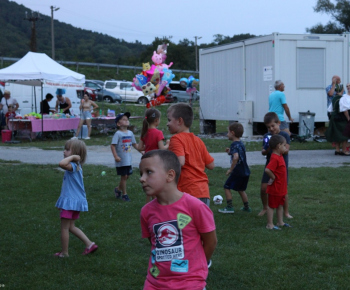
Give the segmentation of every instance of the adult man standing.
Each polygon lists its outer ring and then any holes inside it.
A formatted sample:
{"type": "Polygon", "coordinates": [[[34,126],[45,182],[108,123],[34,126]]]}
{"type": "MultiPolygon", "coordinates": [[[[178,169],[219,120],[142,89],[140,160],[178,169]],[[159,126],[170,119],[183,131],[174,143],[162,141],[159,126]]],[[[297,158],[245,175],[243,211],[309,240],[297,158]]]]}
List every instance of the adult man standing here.
{"type": "MultiPolygon", "coordinates": [[[[326,87],[327,99],[327,110],[328,108],[332,102],[333,98],[337,95],[338,95],[342,96],[344,92],[344,88],[343,87],[340,83],[341,83],[341,79],[339,76],[335,75],[332,78],[332,84],[326,87]]],[[[328,118],[330,119],[331,112],[329,112],[327,111],[328,118]]]]}
{"type": "Polygon", "coordinates": [[[19,105],[16,99],[12,98],[11,99],[11,95],[10,91],[6,90],[4,92],[4,96],[1,100],[0,107],[0,111],[1,109],[3,114],[1,117],[1,126],[3,126],[6,124],[5,120],[5,116],[8,111],[8,105],[13,105],[14,111],[16,111],[19,107],[19,105]]]}
{"type": "Polygon", "coordinates": [[[295,120],[291,117],[291,116],[289,108],[287,104],[285,94],[283,93],[285,87],[284,83],[280,80],[276,80],[274,85],[275,89],[275,91],[270,94],[269,99],[269,112],[275,112],[278,116],[279,119],[281,123],[280,128],[280,130],[287,132],[289,135],[291,134],[289,130],[289,124],[285,121],[284,116],[284,111],[286,114],[291,123],[295,120]]]}
{"type": "Polygon", "coordinates": [[[63,94],[66,94],[65,89],[58,88],[56,91],[56,94],[57,98],[55,108],[56,112],[60,112],[62,113],[71,115],[70,109],[72,106],[70,99],[68,97],[64,97],[63,94]]]}

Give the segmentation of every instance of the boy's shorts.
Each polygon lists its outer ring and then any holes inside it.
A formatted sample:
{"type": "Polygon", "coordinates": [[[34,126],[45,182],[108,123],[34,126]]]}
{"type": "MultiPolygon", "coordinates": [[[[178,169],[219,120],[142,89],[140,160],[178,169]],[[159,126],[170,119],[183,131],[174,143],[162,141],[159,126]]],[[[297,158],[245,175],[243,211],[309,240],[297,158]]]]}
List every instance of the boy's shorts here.
{"type": "Polygon", "coordinates": [[[280,205],[283,206],[285,202],[285,196],[273,195],[268,194],[268,206],[273,209],[278,208],[280,205]]]}
{"type": "Polygon", "coordinates": [[[80,212],[78,211],[68,210],[60,209],[60,218],[62,218],[74,220],[79,219],[79,216],[80,212]]]}
{"type": "Polygon", "coordinates": [[[122,166],[120,167],[116,167],[117,175],[126,176],[126,175],[128,176],[132,174],[133,173],[132,166],[122,166]]]}
{"type": "Polygon", "coordinates": [[[267,182],[271,179],[270,178],[265,171],[265,167],[266,168],[265,166],[264,171],[262,178],[261,183],[269,183],[267,182]]]}
{"type": "Polygon", "coordinates": [[[249,179],[249,176],[243,177],[237,176],[233,174],[231,174],[224,185],[225,190],[226,189],[231,189],[237,191],[244,191],[246,190],[249,179]]]}
{"type": "Polygon", "coordinates": [[[199,200],[206,204],[209,208],[210,206],[210,199],[208,198],[199,198],[199,200]]]}

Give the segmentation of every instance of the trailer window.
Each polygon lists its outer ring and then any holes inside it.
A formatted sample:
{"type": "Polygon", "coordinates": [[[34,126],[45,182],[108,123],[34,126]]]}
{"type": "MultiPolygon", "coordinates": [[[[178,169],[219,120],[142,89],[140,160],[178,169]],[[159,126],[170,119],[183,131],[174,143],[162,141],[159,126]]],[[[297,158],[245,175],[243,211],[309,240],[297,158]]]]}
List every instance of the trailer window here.
{"type": "Polygon", "coordinates": [[[324,88],[325,80],[325,48],[297,48],[297,89],[307,89],[324,88]]]}

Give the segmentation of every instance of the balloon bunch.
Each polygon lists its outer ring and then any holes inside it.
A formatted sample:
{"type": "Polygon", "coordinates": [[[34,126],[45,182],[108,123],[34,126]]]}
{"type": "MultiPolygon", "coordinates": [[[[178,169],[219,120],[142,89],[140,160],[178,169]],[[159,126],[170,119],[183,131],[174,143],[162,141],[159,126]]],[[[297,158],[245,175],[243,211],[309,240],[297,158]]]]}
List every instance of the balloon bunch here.
{"type": "Polygon", "coordinates": [[[172,80],[175,76],[169,68],[172,66],[172,62],[168,65],[164,63],[167,57],[167,48],[168,44],[163,44],[158,46],[157,51],[158,52],[154,51],[152,58],[154,64],[150,65],[149,63],[143,63],[143,71],[139,74],[134,77],[132,86],[138,90],[143,91],[145,96],[151,96],[151,101],[145,106],[148,108],[152,106],[156,106],[161,104],[165,102],[165,96],[170,90],[167,86],[172,80]]]}
{"type": "Polygon", "coordinates": [[[199,79],[196,79],[192,76],[191,75],[188,79],[184,78],[181,78],[180,81],[180,85],[184,88],[186,88],[186,93],[190,95],[196,92],[199,85],[199,79]]]}

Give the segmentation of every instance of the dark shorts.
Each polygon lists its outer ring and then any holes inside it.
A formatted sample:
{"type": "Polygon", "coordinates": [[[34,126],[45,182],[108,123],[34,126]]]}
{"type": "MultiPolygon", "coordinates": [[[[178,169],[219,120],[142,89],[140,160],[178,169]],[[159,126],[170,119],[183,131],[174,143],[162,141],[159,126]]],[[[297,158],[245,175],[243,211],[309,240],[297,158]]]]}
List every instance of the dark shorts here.
{"type": "Polygon", "coordinates": [[[226,181],[225,185],[224,183],[224,188],[227,189],[231,189],[237,191],[244,191],[246,190],[249,179],[249,176],[243,177],[237,176],[233,174],[231,174],[226,181]]]}
{"type": "Polygon", "coordinates": [[[199,200],[206,204],[209,208],[210,206],[210,199],[208,198],[199,198],[199,200]]]}
{"type": "Polygon", "coordinates": [[[69,219],[74,220],[79,219],[79,215],[80,213],[79,211],[67,210],[61,209],[60,212],[60,218],[69,219]]]}
{"type": "Polygon", "coordinates": [[[270,178],[264,170],[262,178],[261,183],[269,183],[267,182],[271,179],[270,178]]]}
{"type": "Polygon", "coordinates": [[[280,205],[283,206],[285,202],[285,196],[272,195],[268,194],[268,205],[269,207],[274,209],[279,207],[280,205]]]}
{"type": "Polygon", "coordinates": [[[132,166],[124,166],[120,167],[116,167],[117,175],[126,176],[128,176],[132,174],[133,173],[132,166]]]}

